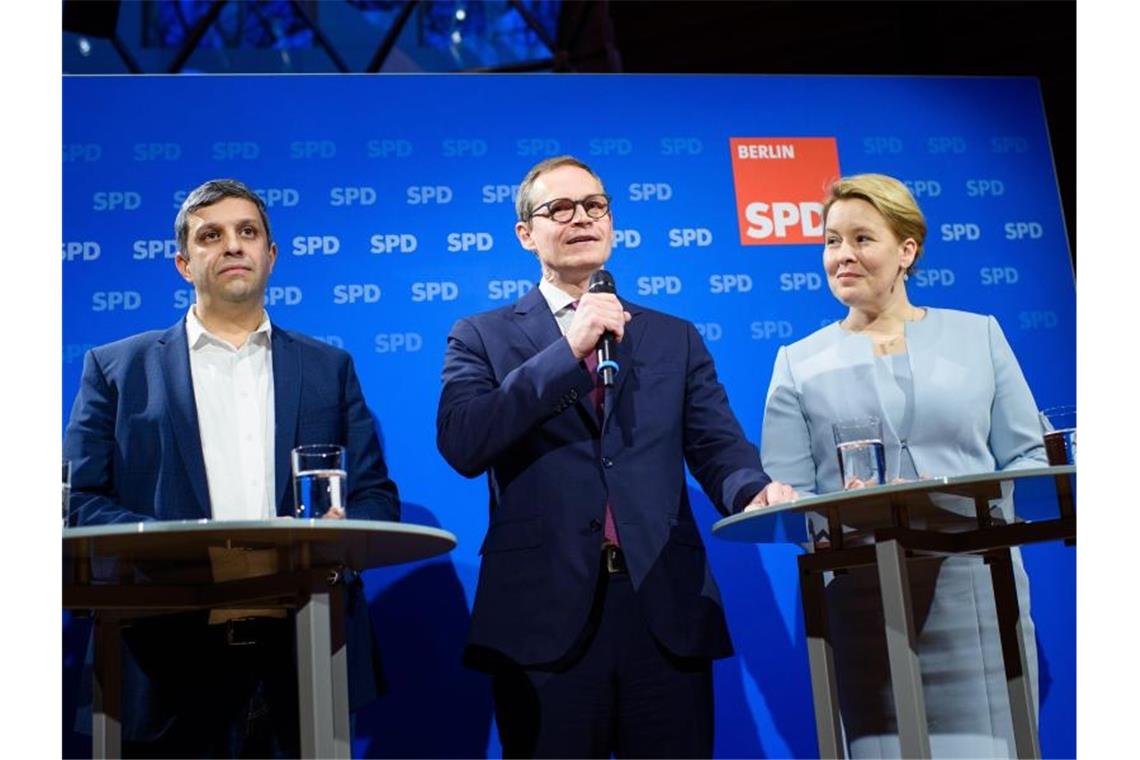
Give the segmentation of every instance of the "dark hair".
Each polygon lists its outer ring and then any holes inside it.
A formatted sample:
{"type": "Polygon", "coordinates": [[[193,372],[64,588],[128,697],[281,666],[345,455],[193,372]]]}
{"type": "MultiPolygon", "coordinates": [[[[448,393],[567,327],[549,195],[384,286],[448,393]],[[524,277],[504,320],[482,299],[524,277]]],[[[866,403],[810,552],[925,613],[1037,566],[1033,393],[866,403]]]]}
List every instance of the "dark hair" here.
{"type": "Polygon", "coordinates": [[[215,179],[206,182],[191,191],[181,205],[175,221],[175,231],[179,254],[183,259],[188,257],[187,250],[189,226],[188,217],[199,208],[210,206],[226,198],[241,198],[251,201],[257,208],[266,233],[267,245],[271,245],[273,241],[264,200],[243,183],[233,179],[215,179]]]}

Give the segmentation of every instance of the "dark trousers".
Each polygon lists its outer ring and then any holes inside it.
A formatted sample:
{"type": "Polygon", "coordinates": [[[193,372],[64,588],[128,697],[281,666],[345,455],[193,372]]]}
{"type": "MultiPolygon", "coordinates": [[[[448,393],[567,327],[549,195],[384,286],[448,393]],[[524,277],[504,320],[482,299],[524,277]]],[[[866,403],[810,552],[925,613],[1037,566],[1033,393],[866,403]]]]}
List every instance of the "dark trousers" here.
{"type": "Polygon", "coordinates": [[[588,626],[571,654],[549,667],[499,669],[492,677],[496,716],[504,757],[577,757],[581,758],[636,757],[712,757],[713,744],[713,702],[711,661],[675,657],[656,642],[644,620],[627,573],[607,574],[604,565],[588,626]]]}
{"type": "Polygon", "coordinates": [[[298,757],[300,753],[298,695],[292,617],[284,619],[260,619],[207,627],[201,650],[193,655],[193,673],[188,672],[174,688],[177,693],[177,718],[156,741],[123,742],[123,757],[268,758],[298,757]]]}

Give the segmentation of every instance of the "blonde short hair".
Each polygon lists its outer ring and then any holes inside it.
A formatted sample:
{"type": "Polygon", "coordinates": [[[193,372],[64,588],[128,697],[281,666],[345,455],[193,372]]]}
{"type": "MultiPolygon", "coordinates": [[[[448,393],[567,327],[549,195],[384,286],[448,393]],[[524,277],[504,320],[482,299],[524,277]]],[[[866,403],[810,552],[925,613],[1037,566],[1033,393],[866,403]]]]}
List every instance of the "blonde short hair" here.
{"type": "Polygon", "coordinates": [[[823,218],[825,226],[829,210],[834,203],[841,200],[860,199],[870,203],[884,218],[892,232],[900,242],[910,237],[915,240],[917,247],[914,261],[907,270],[907,274],[913,274],[923,250],[927,227],[926,220],[908,187],[896,178],[881,174],[861,174],[841,178],[832,185],[824,203],[823,218]]]}
{"type": "Polygon", "coordinates": [[[520,186],[516,200],[516,209],[519,221],[526,223],[529,227],[533,206],[531,194],[535,181],[543,174],[564,166],[573,166],[585,170],[596,179],[604,192],[604,184],[601,179],[591,167],[575,157],[570,155],[563,155],[546,159],[532,167],[525,176],[520,186]]]}

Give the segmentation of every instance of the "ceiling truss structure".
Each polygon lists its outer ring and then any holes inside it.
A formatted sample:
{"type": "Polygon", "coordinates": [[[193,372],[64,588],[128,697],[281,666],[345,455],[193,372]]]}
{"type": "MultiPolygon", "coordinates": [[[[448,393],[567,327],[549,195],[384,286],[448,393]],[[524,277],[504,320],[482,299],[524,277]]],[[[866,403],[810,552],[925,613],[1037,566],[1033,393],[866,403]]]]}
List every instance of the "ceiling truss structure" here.
{"type": "MultiPolygon", "coordinates": [[[[330,68],[338,73],[380,73],[392,57],[413,18],[419,22],[418,42],[425,45],[423,28],[445,14],[453,15],[456,27],[468,20],[464,33],[444,42],[456,48],[477,42],[479,35],[501,34],[494,44],[503,50],[502,30],[527,33],[540,43],[538,56],[521,57],[508,50],[496,60],[475,65],[431,66],[419,70],[459,72],[511,72],[534,71],[575,72],[619,71],[620,67],[607,1],[567,0],[560,2],[509,0],[497,3],[454,2],[426,2],[422,0],[344,0],[337,9],[313,0],[288,0],[284,2],[252,2],[245,0],[151,0],[136,5],[104,0],[70,0],[63,3],[63,31],[78,34],[81,48],[93,39],[107,39],[129,74],[183,73],[196,52],[233,33],[222,29],[225,14],[240,14],[241,23],[255,24],[273,49],[305,46],[322,51],[330,68]],[[346,22],[358,27],[375,26],[378,33],[366,64],[356,68],[348,63],[351,57],[322,23],[330,10],[338,11],[340,25],[345,23],[346,8],[355,8],[360,17],[346,22]],[[170,48],[160,67],[138,49],[143,46],[170,48]],[[120,17],[127,12],[138,15],[139,35],[121,31],[120,17]],[[283,16],[289,21],[289,38],[280,31],[283,16]],[[175,45],[160,43],[170,35],[178,39],[175,45]],[[165,35],[147,27],[162,24],[165,35]],[[306,37],[306,43],[298,46],[296,37],[306,37]],[[377,18],[386,19],[386,26],[377,24],[377,18]]],[[[259,47],[244,42],[226,39],[230,47],[259,47]]],[[[89,69],[67,73],[114,73],[89,69]]]]}

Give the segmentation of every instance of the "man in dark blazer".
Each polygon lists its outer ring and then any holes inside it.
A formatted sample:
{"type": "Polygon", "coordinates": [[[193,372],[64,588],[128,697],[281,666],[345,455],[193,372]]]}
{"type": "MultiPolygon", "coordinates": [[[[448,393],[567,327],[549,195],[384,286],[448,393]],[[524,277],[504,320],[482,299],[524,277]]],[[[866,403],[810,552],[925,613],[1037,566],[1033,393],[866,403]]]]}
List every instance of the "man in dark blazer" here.
{"type": "MultiPolygon", "coordinates": [[[[277,255],[263,201],[240,181],[215,179],[190,192],[176,217],[177,271],[195,287],[196,301],[186,316],[171,328],[136,335],[90,350],[64,439],[64,457],[72,462],[71,516],[74,524],[89,525],[159,520],[256,519],[291,516],[294,511],[290,474],[290,450],[301,444],[338,444],[345,447],[349,489],[344,507],[331,509],[326,518],[399,520],[400,508],[396,486],[388,476],[375,427],[348,353],[271,324],[263,307],[265,288],[277,255]]],[[[188,613],[141,620],[123,630],[123,732],[125,753],[141,756],[295,756],[300,752],[293,624],[265,609],[245,615],[188,613]]],[[[380,687],[380,673],[361,579],[349,572],[346,627],[350,704],[353,710],[374,698],[380,687]]]]}
{"type": "Polygon", "coordinates": [[[767,478],[755,447],[745,440],[702,340],[692,324],[587,288],[590,278],[610,257],[613,227],[608,197],[598,176],[579,160],[565,155],[539,163],[526,176],[518,193],[516,234],[524,248],[537,254],[543,281],[514,305],[458,321],[449,335],[437,421],[437,444],[445,459],[464,476],[489,475],[490,514],[466,655],[469,664],[492,672],[496,715],[505,756],[712,756],[712,660],[733,653],[719,596],[691,510],[686,487],[685,464],[723,514],[793,498],[792,490],[767,478]],[[616,384],[604,389],[596,378],[595,346],[605,330],[616,336],[616,384]]]}

